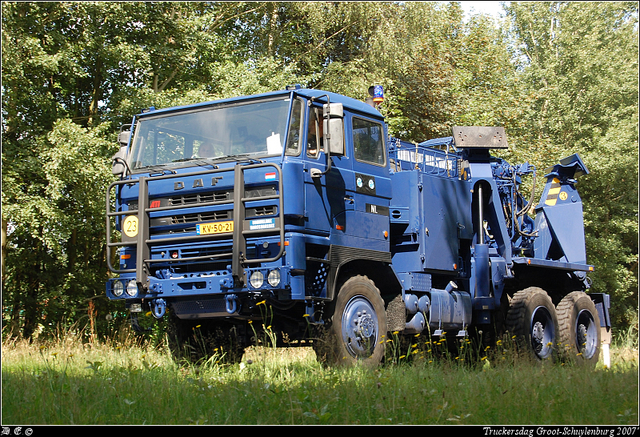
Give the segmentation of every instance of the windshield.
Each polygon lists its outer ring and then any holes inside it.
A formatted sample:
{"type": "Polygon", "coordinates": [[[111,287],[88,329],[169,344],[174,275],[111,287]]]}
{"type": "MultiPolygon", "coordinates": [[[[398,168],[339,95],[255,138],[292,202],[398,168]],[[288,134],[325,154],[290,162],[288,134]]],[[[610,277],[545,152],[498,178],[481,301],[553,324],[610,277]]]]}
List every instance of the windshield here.
{"type": "MultiPolygon", "coordinates": [[[[260,157],[281,155],[285,138],[290,99],[254,101],[240,104],[238,103],[172,114],[162,114],[138,120],[135,130],[135,135],[131,150],[131,165],[132,170],[158,166],[182,165],[191,161],[203,160],[207,161],[233,159],[240,157],[260,157]]],[[[301,104],[296,99],[289,129],[288,154],[295,154],[299,148],[300,110],[301,104]]]]}

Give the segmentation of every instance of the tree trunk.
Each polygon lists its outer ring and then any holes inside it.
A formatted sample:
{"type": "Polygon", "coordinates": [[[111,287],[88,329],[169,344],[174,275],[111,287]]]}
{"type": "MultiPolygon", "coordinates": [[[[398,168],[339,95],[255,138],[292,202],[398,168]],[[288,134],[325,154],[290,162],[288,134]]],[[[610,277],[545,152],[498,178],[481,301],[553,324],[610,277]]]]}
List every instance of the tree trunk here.
{"type": "Polygon", "coordinates": [[[278,4],[274,3],[270,22],[270,26],[268,38],[268,47],[267,52],[270,57],[274,57],[275,47],[275,43],[276,35],[278,31],[278,17],[279,19],[278,10],[278,4]]]}
{"type": "Polygon", "coordinates": [[[102,97],[102,84],[103,80],[102,73],[102,62],[99,58],[96,62],[96,64],[94,72],[93,89],[91,96],[91,101],[89,107],[88,122],[88,126],[92,126],[96,120],[98,113],[98,108],[99,102],[102,97]]]}
{"type": "Polygon", "coordinates": [[[8,224],[6,219],[2,216],[2,225],[1,248],[1,268],[2,282],[5,283],[5,263],[7,248],[7,234],[8,224]]]}

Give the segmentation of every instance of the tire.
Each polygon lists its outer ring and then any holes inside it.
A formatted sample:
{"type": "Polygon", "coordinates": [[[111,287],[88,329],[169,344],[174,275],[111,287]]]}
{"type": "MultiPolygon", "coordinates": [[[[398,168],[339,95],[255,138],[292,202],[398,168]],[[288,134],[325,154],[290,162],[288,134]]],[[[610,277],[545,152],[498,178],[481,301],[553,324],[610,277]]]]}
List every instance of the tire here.
{"type": "Polygon", "coordinates": [[[244,343],[235,326],[229,323],[219,322],[208,320],[197,321],[191,320],[182,320],[171,313],[167,329],[167,340],[169,349],[174,360],[179,363],[184,362],[195,364],[202,364],[214,356],[219,356],[224,363],[232,364],[240,362],[244,353],[244,343]]]}
{"type": "Polygon", "coordinates": [[[189,332],[191,329],[186,322],[181,320],[174,314],[172,310],[169,310],[167,316],[166,335],[167,345],[172,357],[175,362],[185,361],[191,361],[191,352],[189,346],[185,344],[188,340],[189,332]]]}
{"type": "Polygon", "coordinates": [[[588,366],[595,367],[599,359],[601,339],[600,321],[595,305],[589,296],[580,290],[570,293],[561,300],[556,309],[558,317],[559,331],[559,338],[562,360],[588,366]]]}
{"type": "Polygon", "coordinates": [[[387,330],[387,323],[384,302],[378,289],[373,282],[365,276],[355,276],[346,281],[341,287],[335,302],[331,319],[321,338],[314,342],[317,356],[320,361],[328,365],[344,365],[348,366],[358,364],[368,367],[377,367],[383,359],[385,346],[383,341],[387,330]]]}
{"type": "Polygon", "coordinates": [[[555,361],[557,357],[556,344],[559,330],[555,307],[547,293],[538,287],[530,287],[514,294],[507,315],[507,328],[510,333],[515,336],[517,347],[527,355],[538,361],[555,361]]]}

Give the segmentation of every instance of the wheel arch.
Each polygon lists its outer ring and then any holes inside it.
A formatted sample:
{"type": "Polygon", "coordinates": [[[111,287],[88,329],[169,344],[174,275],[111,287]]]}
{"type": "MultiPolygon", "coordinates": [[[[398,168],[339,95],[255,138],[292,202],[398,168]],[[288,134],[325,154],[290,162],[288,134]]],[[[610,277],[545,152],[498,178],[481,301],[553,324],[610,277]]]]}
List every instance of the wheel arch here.
{"type": "Polygon", "coordinates": [[[366,276],[373,281],[379,290],[382,297],[385,303],[392,299],[401,292],[402,288],[400,282],[391,265],[391,258],[390,253],[374,251],[363,249],[356,249],[339,246],[331,246],[330,251],[331,268],[328,280],[327,294],[331,300],[335,300],[338,291],[345,282],[350,278],[356,275],[361,275],[366,276]]]}
{"type": "Polygon", "coordinates": [[[569,270],[544,268],[543,267],[514,264],[514,272],[515,280],[510,281],[505,288],[505,292],[512,298],[518,291],[532,287],[537,287],[545,290],[556,306],[569,293],[575,291],[582,291],[586,292],[588,288],[585,272],[578,272],[569,270]]]}

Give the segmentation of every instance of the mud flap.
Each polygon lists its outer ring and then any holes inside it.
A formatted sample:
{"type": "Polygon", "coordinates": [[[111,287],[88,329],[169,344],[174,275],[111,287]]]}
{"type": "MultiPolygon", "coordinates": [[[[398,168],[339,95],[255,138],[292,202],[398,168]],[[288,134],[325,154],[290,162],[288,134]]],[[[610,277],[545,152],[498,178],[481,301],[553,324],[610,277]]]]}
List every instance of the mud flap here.
{"type": "Polygon", "coordinates": [[[601,344],[602,348],[604,365],[608,368],[610,367],[610,359],[609,346],[611,342],[612,335],[611,334],[611,324],[609,312],[610,304],[610,297],[608,294],[600,293],[590,293],[589,295],[595,305],[600,320],[601,336],[601,344]]]}

